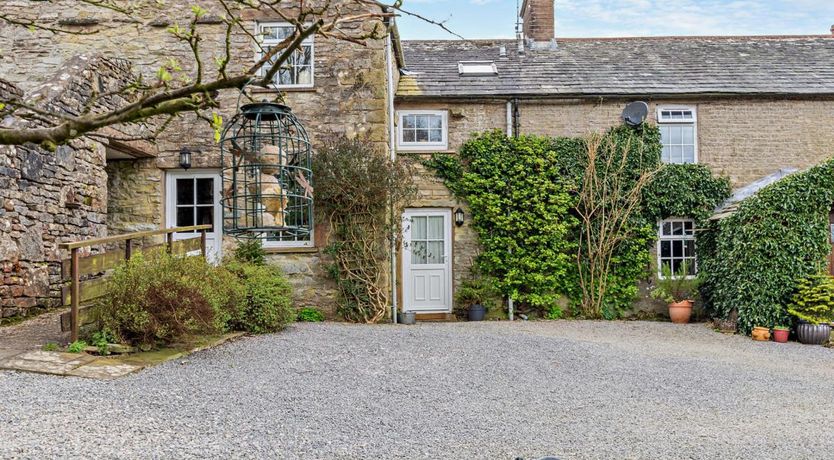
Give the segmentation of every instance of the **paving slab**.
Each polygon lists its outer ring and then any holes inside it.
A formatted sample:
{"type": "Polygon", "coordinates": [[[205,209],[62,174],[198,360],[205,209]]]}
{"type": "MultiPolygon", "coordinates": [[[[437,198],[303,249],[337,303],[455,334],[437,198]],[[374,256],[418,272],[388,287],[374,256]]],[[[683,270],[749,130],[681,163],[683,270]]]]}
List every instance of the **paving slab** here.
{"type": "Polygon", "coordinates": [[[71,376],[103,380],[112,380],[132,373],[142,369],[142,366],[128,364],[106,358],[104,359],[97,359],[89,363],[69,371],[67,375],[71,376]]]}
{"type": "Polygon", "coordinates": [[[49,374],[65,375],[69,372],[78,367],[93,361],[95,357],[84,354],[76,354],[56,352],[36,351],[32,351],[19,354],[0,361],[0,368],[10,370],[26,371],[49,374]]]}
{"type": "Polygon", "coordinates": [[[14,349],[0,349],[0,361],[15,356],[24,352],[24,350],[14,349]]]}

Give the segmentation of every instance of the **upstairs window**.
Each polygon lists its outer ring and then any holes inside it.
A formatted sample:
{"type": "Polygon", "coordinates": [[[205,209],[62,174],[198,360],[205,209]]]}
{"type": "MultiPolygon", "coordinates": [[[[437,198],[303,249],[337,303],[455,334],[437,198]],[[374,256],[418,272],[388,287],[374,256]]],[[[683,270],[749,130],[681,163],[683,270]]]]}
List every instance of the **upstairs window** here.
{"type": "MultiPolygon", "coordinates": [[[[278,88],[311,88],[314,84],[314,40],[312,36],[303,41],[299,47],[282,66],[275,76],[274,85],[278,88]]],[[[260,40],[260,46],[256,58],[260,59],[271,49],[295,33],[295,26],[283,23],[263,23],[258,25],[258,32],[260,40]]],[[[271,66],[268,62],[261,70],[262,74],[271,66]]]]}
{"type": "Polygon", "coordinates": [[[662,161],[666,163],[680,164],[697,163],[697,135],[696,126],[697,122],[695,109],[690,107],[659,107],[658,112],[658,123],[661,133],[661,141],[663,146],[662,155],[662,161]]]}
{"type": "Polygon", "coordinates": [[[448,113],[444,111],[416,110],[399,112],[398,135],[398,147],[403,150],[426,150],[431,151],[446,150],[448,146],[447,136],[448,128],[448,113]]]}
{"type": "Polygon", "coordinates": [[[697,272],[697,263],[695,249],[695,222],[690,219],[669,219],[660,222],[659,227],[657,255],[658,259],[658,277],[662,277],[662,270],[664,266],[671,268],[671,272],[676,275],[686,267],[686,277],[694,277],[697,272]]]}

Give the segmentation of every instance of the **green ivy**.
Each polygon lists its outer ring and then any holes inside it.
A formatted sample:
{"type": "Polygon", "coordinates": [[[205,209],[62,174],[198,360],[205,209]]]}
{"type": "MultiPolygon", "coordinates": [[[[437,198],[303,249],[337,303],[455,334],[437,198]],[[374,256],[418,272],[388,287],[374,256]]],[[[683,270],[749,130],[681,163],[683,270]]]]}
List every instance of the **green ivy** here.
{"type": "Polygon", "coordinates": [[[741,202],[736,212],[720,221],[711,223],[709,230],[699,237],[699,262],[704,278],[702,293],[714,316],[726,318],[737,310],[739,332],[748,333],[756,326],[772,327],[790,321],[786,309],[795,290],[797,279],[817,272],[823,266],[831,249],[828,233],[829,212],[834,201],[834,159],[803,172],[796,173],[764,188],[755,195],[741,202]]]}
{"type": "MultiPolygon", "coordinates": [[[[547,314],[559,310],[558,301],[565,296],[576,305],[579,294],[576,258],[581,224],[574,211],[587,157],[587,147],[585,138],[525,136],[510,138],[498,130],[476,135],[461,148],[460,155],[436,154],[427,163],[454,194],[467,201],[471,209],[473,227],[478,235],[482,250],[476,262],[480,271],[496,278],[502,294],[511,296],[523,307],[531,307],[547,314]]],[[[631,149],[625,175],[635,181],[644,170],[660,169],[644,194],[641,210],[629,222],[631,237],[620,243],[613,260],[614,268],[609,276],[603,318],[615,318],[631,308],[638,292],[637,281],[649,276],[651,250],[656,240],[656,220],[671,216],[693,216],[703,221],[729,194],[729,181],[712,176],[708,169],[699,165],[660,165],[660,132],[652,126],[636,129],[619,125],[604,135],[617,146],[630,145],[631,149]]]]}
{"type": "Polygon", "coordinates": [[[476,261],[481,272],[497,277],[500,291],[505,295],[510,295],[523,306],[546,308],[556,303],[567,291],[571,281],[574,261],[571,257],[575,243],[570,236],[579,221],[569,213],[575,201],[572,192],[576,185],[571,177],[565,175],[556,144],[552,139],[533,136],[509,138],[498,130],[477,135],[463,146],[459,156],[435,155],[427,164],[436,169],[452,191],[467,200],[472,211],[472,225],[479,235],[483,250],[476,261]]]}
{"type": "Polygon", "coordinates": [[[713,210],[731,195],[731,188],[729,179],[725,177],[715,177],[706,165],[698,164],[667,164],[659,171],[652,182],[644,191],[644,205],[645,217],[654,222],[671,217],[687,217],[695,219],[700,225],[713,214],[713,210]]]}

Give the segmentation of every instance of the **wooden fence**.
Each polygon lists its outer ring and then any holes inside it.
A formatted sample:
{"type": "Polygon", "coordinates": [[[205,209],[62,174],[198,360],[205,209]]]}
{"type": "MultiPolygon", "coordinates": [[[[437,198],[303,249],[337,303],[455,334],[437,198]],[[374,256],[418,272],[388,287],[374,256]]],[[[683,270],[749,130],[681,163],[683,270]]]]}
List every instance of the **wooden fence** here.
{"type": "Polygon", "coordinates": [[[70,251],[70,258],[62,261],[62,277],[66,284],[62,288],[62,304],[71,306],[70,312],[61,317],[62,330],[70,329],[72,342],[78,340],[80,326],[81,304],[90,302],[104,295],[107,283],[107,271],[114,268],[123,261],[138,253],[150,253],[154,251],[165,251],[171,254],[186,254],[199,250],[202,257],[206,257],[206,232],[212,225],[197,225],[131,233],[113,236],[59,244],[59,247],[70,251]],[[124,249],[82,256],[80,254],[80,248],[103,245],[124,242],[124,249]],[[135,249],[132,244],[137,240],[165,234],[165,243],[135,249]],[[197,232],[193,238],[174,241],[173,233],[189,232],[197,232]],[[81,277],[95,277],[82,281],[81,277]]]}

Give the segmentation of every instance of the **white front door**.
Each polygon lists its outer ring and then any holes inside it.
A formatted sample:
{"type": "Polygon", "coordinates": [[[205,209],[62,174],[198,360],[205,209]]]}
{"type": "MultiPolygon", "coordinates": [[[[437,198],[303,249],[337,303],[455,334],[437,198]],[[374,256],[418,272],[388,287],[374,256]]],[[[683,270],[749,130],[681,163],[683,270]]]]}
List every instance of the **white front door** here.
{"type": "MultiPolygon", "coordinates": [[[[217,264],[221,257],[222,233],[221,180],[219,173],[212,171],[175,171],[167,173],[166,188],[166,228],[181,227],[208,224],[214,225],[206,234],[207,259],[217,264]]],[[[199,237],[199,232],[183,232],[174,234],[174,239],[178,240],[199,237]]]]}
{"type": "Polygon", "coordinates": [[[450,209],[415,209],[406,209],[403,218],[403,285],[404,311],[431,312],[450,312],[452,308],[452,278],[451,265],[452,237],[451,218],[452,214],[450,209]]]}

